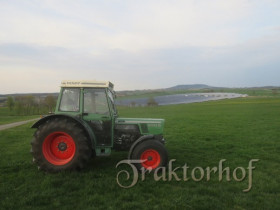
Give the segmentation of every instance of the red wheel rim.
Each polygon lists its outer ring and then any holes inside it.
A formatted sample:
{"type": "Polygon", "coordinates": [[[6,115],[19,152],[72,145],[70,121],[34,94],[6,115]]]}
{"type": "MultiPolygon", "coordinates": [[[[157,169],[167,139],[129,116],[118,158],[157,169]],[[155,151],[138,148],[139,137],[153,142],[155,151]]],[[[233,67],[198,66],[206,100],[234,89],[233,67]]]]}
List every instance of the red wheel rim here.
{"type": "Polygon", "coordinates": [[[43,154],[47,161],[55,165],[62,165],[66,164],[72,160],[75,154],[76,148],[75,143],[72,137],[66,133],[64,132],[54,132],[50,134],[45,138],[45,139],[42,146],[43,154]]]}
{"type": "Polygon", "coordinates": [[[154,169],[158,167],[160,163],[161,159],[160,155],[156,150],[152,149],[147,149],[149,150],[146,150],[142,153],[140,158],[141,160],[145,160],[142,164],[143,167],[146,168],[150,168],[154,169]]]}

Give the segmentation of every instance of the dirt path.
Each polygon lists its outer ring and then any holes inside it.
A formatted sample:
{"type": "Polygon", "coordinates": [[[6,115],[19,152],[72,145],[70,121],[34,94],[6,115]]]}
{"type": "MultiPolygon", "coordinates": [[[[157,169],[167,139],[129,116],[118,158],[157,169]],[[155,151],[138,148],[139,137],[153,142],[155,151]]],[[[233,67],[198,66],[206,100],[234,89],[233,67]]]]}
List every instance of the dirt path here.
{"type": "Polygon", "coordinates": [[[39,119],[40,118],[35,118],[37,119],[34,119],[23,121],[13,123],[2,125],[0,125],[0,131],[3,130],[11,128],[25,124],[29,122],[31,122],[39,119]]]}

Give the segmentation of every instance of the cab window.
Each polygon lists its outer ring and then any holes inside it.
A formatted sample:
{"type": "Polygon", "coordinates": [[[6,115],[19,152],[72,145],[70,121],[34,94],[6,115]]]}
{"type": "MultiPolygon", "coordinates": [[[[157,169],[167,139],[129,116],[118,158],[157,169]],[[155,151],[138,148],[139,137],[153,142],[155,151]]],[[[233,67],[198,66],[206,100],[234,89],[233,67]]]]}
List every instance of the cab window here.
{"type": "Polygon", "coordinates": [[[98,114],[109,115],[109,109],[105,89],[85,89],[84,92],[84,112],[87,113],[98,114]]]}

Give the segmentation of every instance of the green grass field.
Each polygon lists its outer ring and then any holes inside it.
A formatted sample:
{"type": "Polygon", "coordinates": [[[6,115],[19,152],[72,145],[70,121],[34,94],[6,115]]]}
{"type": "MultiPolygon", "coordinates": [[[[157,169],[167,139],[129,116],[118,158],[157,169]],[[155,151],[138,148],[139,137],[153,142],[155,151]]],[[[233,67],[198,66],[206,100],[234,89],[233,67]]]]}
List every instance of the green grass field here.
{"type": "MultiPolygon", "coordinates": [[[[48,174],[37,170],[36,166],[32,164],[32,158],[29,152],[33,130],[29,128],[31,124],[26,125],[0,132],[0,209],[115,209],[239,209],[280,209],[280,203],[280,116],[280,98],[243,98],[241,99],[225,100],[200,103],[154,107],[120,108],[119,113],[121,117],[139,117],[162,118],[166,119],[164,135],[167,141],[166,146],[168,150],[170,159],[176,159],[175,166],[182,166],[186,163],[192,169],[197,166],[204,168],[218,166],[219,160],[226,159],[223,167],[230,167],[232,180],[228,182],[224,176],[220,183],[216,174],[209,182],[205,178],[197,183],[193,180],[185,181],[154,181],[152,174],[147,176],[144,182],[140,181],[133,188],[123,189],[116,183],[116,175],[122,168],[115,169],[116,164],[127,157],[127,152],[114,152],[110,157],[96,158],[90,161],[87,168],[78,172],[65,172],[57,174],[48,174]],[[232,170],[238,167],[244,167],[247,173],[248,162],[252,159],[260,159],[254,164],[252,190],[246,193],[242,191],[248,187],[248,173],[242,182],[238,182],[232,179],[232,170]]],[[[182,171],[178,171],[177,175],[182,176],[182,171]]]]}

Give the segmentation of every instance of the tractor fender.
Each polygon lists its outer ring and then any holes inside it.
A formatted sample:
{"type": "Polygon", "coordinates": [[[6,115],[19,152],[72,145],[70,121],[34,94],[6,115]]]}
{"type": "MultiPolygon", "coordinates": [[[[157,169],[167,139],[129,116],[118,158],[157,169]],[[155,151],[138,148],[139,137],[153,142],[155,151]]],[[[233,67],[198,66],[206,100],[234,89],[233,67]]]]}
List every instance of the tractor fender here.
{"type": "Polygon", "coordinates": [[[73,121],[79,123],[77,124],[81,125],[81,126],[88,136],[92,144],[92,148],[95,149],[95,145],[96,139],[94,134],[91,128],[83,121],[77,117],[68,115],[60,114],[55,114],[53,115],[49,115],[45,117],[42,118],[32,125],[31,128],[37,128],[41,125],[48,121],[49,120],[57,118],[65,118],[73,121]]]}
{"type": "Polygon", "coordinates": [[[154,138],[154,135],[145,135],[140,137],[131,145],[131,146],[128,153],[128,159],[131,159],[131,156],[133,151],[138,144],[144,141],[149,140],[154,138]]]}

